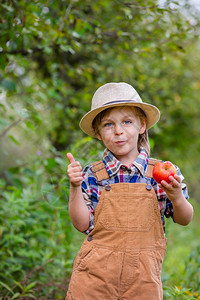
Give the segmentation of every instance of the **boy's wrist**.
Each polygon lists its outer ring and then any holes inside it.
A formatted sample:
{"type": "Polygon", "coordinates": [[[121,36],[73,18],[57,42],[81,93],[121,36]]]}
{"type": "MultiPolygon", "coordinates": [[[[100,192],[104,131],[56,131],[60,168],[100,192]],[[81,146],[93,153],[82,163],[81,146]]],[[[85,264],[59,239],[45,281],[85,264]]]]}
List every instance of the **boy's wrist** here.
{"type": "Polygon", "coordinates": [[[171,200],[173,204],[173,205],[180,206],[178,205],[182,205],[182,204],[185,199],[184,195],[183,194],[182,192],[180,195],[178,195],[175,197],[169,200],[171,200]]]}
{"type": "Polygon", "coordinates": [[[75,184],[71,182],[70,183],[70,188],[76,190],[80,188],[81,187],[81,183],[79,184],[75,184]]]}

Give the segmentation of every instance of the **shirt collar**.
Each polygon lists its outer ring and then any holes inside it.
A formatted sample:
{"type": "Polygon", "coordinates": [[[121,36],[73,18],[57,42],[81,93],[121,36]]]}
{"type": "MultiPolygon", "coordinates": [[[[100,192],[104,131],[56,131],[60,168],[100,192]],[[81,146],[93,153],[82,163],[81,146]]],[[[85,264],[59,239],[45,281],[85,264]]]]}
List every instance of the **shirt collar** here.
{"type": "MultiPolygon", "coordinates": [[[[114,156],[112,152],[111,152],[106,148],[103,155],[103,160],[106,167],[106,169],[110,177],[116,175],[123,164],[114,156]]],[[[148,159],[149,158],[145,150],[146,149],[141,149],[141,150],[137,158],[133,162],[130,167],[131,170],[134,167],[136,167],[143,177],[145,173],[147,167],[148,159]]]]}
{"type": "Polygon", "coordinates": [[[147,166],[149,157],[148,156],[145,150],[146,149],[141,149],[141,150],[138,156],[134,162],[133,163],[134,166],[138,169],[142,176],[144,176],[144,175],[146,171],[147,166]]]}

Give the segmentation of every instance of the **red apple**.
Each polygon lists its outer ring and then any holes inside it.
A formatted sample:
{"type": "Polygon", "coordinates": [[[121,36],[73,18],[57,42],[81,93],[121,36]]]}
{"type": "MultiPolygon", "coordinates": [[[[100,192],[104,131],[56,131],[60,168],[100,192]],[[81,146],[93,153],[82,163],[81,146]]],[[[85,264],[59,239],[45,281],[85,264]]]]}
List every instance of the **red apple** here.
{"type": "Polygon", "coordinates": [[[168,183],[170,182],[169,177],[170,176],[174,176],[177,172],[175,167],[170,161],[166,161],[164,162],[157,162],[154,167],[153,170],[153,174],[152,174],[154,179],[157,183],[161,183],[162,180],[164,180],[168,183]]]}

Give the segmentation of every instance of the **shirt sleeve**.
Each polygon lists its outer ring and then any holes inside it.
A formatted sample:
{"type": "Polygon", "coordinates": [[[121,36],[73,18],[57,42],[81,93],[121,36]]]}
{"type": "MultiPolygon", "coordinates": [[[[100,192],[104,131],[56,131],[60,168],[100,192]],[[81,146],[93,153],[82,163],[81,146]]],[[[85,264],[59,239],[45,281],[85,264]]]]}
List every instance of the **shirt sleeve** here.
{"type": "Polygon", "coordinates": [[[94,207],[92,199],[91,201],[92,197],[93,190],[92,188],[96,180],[91,171],[88,165],[83,171],[83,177],[82,188],[82,192],[86,205],[87,206],[90,213],[89,227],[88,228],[86,231],[84,231],[85,234],[89,234],[94,228],[94,207]]]}

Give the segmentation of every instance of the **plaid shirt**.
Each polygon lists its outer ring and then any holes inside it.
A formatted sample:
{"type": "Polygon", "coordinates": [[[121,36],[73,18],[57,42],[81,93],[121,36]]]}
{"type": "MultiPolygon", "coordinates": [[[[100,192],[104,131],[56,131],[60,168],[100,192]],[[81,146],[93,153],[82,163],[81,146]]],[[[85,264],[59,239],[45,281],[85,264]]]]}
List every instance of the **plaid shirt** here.
{"type": "MultiPolygon", "coordinates": [[[[145,173],[147,166],[149,157],[147,155],[144,149],[142,149],[135,161],[128,167],[124,165],[107,149],[105,149],[103,157],[103,161],[105,165],[107,171],[109,175],[109,179],[102,180],[100,184],[97,180],[92,172],[91,168],[92,166],[90,165],[84,168],[83,173],[82,191],[87,206],[90,212],[90,222],[88,230],[84,233],[89,234],[93,230],[94,226],[94,213],[100,197],[102,191],[105,185],[109,184],[118,183],[137,183],[135,182],[142,183],[149,181],[154,189],[158,200],[163,228],[165,232],[165,223],[164,216],[168,218],[171,217],[173,218],[173,208],[172,203],[167,197],[166,193],[161,189],[159,187],[157,183],[153,178],[149,178],[145,177],[145,173]]],[[[186,199],[189,198],[186,185],[182,183],[182,187],[183,193],[186,199]]],[[[182,174],[181,174],[180,170],[176,165],[177,173],[181,178],[181,182],[184,178],[182,174]]]]}

